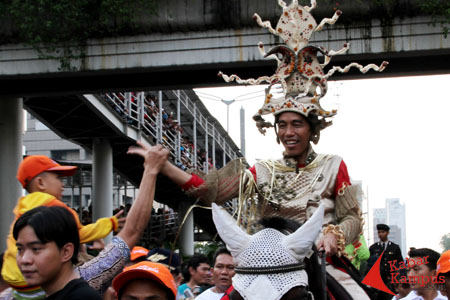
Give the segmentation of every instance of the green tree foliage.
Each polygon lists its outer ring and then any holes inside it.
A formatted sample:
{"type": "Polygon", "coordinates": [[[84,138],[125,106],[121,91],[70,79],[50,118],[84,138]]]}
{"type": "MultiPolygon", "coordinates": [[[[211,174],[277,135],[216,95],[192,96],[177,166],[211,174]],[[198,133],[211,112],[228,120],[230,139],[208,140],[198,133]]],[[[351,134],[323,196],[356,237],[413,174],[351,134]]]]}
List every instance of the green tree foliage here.
{"type": "Polygon", "coordinates": [[[195,250],[194,248],[195,253],[201,254],[206,255],[212,264],[212,262],[214,254],[216,251],[221,245],[220,243],[212,241],[206,241],[204,242],[199,242],[195,244],[195,250]]]}
{"type": "Polygon", "coordinates": [[[445,234],[441,237],[440,244],[443,249],[443,251],[445,251],[450,250],[450,233],[446,233],[448,234],[445,234]]]}
{"type": "Polygon", "coordinates": [[[450,18],[450,1],[446,0],[426,0],[421,2],[421,9],[426,13],[432,16],[433,20],[433,25],[439,23],[443,30],[444,37],[447,38],[449,30],[450,18]]]}
{"type": "Polygon", "coordinates": [[[36,0],[7,0],[1,2],[2,17],[10,18],[20,41],[31,46],[38,51],[41,57],[59,60],[61,64],[59,69],[67,71],[73,70],[71,60],[85,58],[84,46],[88,38],[115,36],[127,32],[136,27],[136,13],[145,10],[150,14],[155,14],[154,0],[36,0]]]}

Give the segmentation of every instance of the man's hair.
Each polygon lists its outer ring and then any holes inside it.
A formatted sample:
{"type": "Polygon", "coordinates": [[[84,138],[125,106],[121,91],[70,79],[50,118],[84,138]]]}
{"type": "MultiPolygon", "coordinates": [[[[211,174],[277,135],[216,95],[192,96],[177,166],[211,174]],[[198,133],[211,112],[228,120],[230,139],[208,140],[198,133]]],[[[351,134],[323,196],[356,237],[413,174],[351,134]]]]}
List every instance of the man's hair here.
{"type": "Polygon", "coordinates": [[[189,268],[192,267],[195,271],[201,263],[204,263],[209,264],[209,260],[208,259],[205,255],[201,254],[196,254],[187,260],[183,273],[184,281],[187,282],[189,281],[191,276],[190,275],[189,268]]]}
{"type": "Polygon", "coordinates": [[[209,264],[209,260],[208,259],[205,255],[201,254],[197,254],[193,256],[187,261],[187,268],[192,267],[195,269],[197,269],[200,264],[203,263],[209,264]]]}
{"type": "MultiPolygon", "coordinates": [[[[309,125],[312,133],[315,133],[316,131],[320,131],[319,125],[320,127],[320,121],[317,115],[311,114],[307,117],[297,112],[293,112],[295,113],[305,118],[305,119],[309,125]]],[[[279,120],[280,116],[284,113],[280,113],[275,116],[275,120],[274,124],[278,124],[279,122],[279,120]]]]}
{"type": "Polygon", "coordinates": [[[214,267],[218,256],[224,254],[230,255],[231,256],[230,250],[229,252],[228,249],[224,247],[219,247],[221,248],[218,248],[214,254],[213,259],[213,264],[212,266],[214,267]]]}
{"type": "Polygon", "coordinates": [[[405,289],[407,289],[411,287],[410,285],[411,284],[407,282],[404,282],[400,283],[400,286],[404,288],[405,289]]]}
{"type": "Polygon", "coordinates": [[[425,265],[428,267],[432,272],[432,270],[436,270],[437,266],[437,262],[440,258],[440,254],[437,252],[431,249],[427,248],[416,248],[418,249],[413,249],[408,252],[409,257],[428,257],[427,260],[428,264],[425,265]]]}
{"type": "Polygon", "coordinates": [[[13,227],[13,236],[16,241],[19,233],[25,226],[30,226],[34,231],[37,237],[42,243],[55,242],[59,249],[68,243],[72,243],[74,246],[74,252],[71,259],[72,263],[76,264],[78,261],[77,257],[79,249],[80,241],[77,224],[73,215],[65,208],[57,206],[48,207],[40,206],[28,211],[18,218],[13,227]]]}

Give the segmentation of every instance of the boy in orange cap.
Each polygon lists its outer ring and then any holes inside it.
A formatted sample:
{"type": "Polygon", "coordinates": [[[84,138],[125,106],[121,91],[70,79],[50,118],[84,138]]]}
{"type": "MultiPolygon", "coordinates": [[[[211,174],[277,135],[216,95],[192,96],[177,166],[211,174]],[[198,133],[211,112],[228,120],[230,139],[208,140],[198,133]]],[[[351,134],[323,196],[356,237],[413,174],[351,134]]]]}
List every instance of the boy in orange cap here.
{"type": "MultiPolygon", "coordinates": [[[[119,229],[119,217],[121,212],[115,216],[108,218],[101,218],[95,223],[84,226],[81,223],[76,212],[61,201],[60,201],[64,187],[61,177],[66,176],[72,176],[77,170],[77,166],[63,166],[46,156],[40,155],[32,155],[25,158],[19,166],[17,174],[17,178],[29,194],[19,199],[17,204],[13,211],[15,215],[15,219],[12,224],[24,213],[38,206],[60,206],[65,208],[71,212],[75,218],[79,231],[80,239],[80,243],[85,243],[97,240],[105,237],[113,230],[119,229]]],[[[17,251],[16,242],[12,234],[12,226],[11,226],[7,241],[7,250],[5,251],[3,267],[0,273],[4,279],[14,290],[14,294],[16,298],[39,299],[43,299],[44,294],[40,288],[36,286],[28,286],[24,278],[17,265],[16,259],[17,251]]],[[[120,222],[124,222],[121,218],[120,222]]]]}
{"type": "Polygon", "coordinates": [[[436,275],[439,281],[441,281],[443,276],[444,278],[445,276],[445,288],[447,296],[448,298],[450,295],[450,250],[443,252],[437,263],[437,275],[436,275]]]}
{"type": "Polygon", "coordinates": [[[112,285],[117,294],[117,299],[150,299],[175,300],[176,294],[176,286],[172,275],[167,267],[161,264],[146,261],[124,268],[123,272],[116,276],[112,285]]]}

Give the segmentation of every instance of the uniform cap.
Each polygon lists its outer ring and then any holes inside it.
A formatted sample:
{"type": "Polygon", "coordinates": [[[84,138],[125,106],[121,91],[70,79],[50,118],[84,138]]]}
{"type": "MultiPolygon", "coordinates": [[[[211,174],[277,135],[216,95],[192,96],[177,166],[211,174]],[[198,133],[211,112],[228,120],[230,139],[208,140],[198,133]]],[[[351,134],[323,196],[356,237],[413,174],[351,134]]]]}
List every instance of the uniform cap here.
{"type": "Polygon", "coordinates": [[[171,272],[172,271],[175,271],[180,272],[181,266],[181,259],[179,255],[167,249],[161,248],[154,248],[148,252],[146,260],[149,261],[162,264],[169,268],[171,272]]]}
{"type": "Polygon", "coordinates": [[[388,231],[390,230],[390,227],[388,225],[384,224],[377,224],[376,226],[377,230],[381,230],[388,231]]]}

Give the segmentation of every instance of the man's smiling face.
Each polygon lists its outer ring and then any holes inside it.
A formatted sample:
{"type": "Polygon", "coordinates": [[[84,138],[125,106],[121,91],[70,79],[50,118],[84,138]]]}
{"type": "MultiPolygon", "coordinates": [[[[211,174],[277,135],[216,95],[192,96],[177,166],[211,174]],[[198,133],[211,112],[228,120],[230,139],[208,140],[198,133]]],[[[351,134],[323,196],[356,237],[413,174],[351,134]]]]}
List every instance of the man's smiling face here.
{"type": "Polygon", "coordinates": [[[285,154],[289,156],[295,157],[306,158],[306,156],[311,136],[311,129],[309,124],[305,117],[297,113],[291,112],[284,112],[279,115],[277,123],[278,132],[278,136],[285,149],[285,154]]]}

